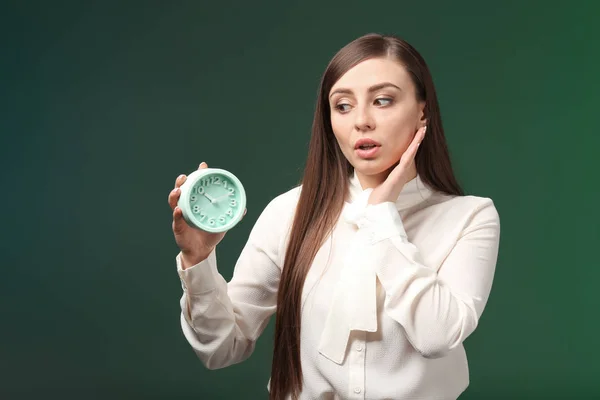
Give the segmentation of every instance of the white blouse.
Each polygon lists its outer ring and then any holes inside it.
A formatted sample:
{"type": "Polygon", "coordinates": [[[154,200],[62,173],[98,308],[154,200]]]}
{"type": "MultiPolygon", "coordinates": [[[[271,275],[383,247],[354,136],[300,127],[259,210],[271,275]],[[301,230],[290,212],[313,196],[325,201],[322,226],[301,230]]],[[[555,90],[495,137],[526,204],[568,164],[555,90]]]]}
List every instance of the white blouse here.
{"type": "MultiPolygon", "coordinates": [[[[350,201],[345,203],[341,218],[317,254],[307,276],[302,294],[301,355],[303,382],[302,399],[456,399],[469,385],[469,372],[463,342],[474,330],[483,311],[491,289],[499,247],[499,216],[491,199],[472,196],[448,196],[432,190],[418,176],[405,185],[396,203],[366,204],[372,189],[363,190],[355,173],[350,179],[350,201]]],[[[180,253],[176,258],[177,269],[182,282],[181,323],[184,335],[204,365],[212,370],[246,360],[254,350],[255,343],[276,310],[277,291],[293,216],[301,187],[297,187],[278,196],[267,205],[254,226],[236,264],[231,282],[227,283],[218,270],[215,250],[206,260],[185,270],[181,269],[180,253]]]]}

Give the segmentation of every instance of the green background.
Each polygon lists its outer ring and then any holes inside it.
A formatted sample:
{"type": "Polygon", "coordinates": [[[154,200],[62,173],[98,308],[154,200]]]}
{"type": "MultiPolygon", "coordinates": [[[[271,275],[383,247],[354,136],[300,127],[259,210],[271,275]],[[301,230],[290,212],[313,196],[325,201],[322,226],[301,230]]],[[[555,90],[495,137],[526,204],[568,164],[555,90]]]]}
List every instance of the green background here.
{"type": "Polygon", "coordinates": [[[438,90],[444,122],[457,175],[468,193],[493,198],[501,216],[502,233],[500,253],[492,295],[478,329],[466,343],[471,372],[471,386],[460,399],[595,398],[600,395],[600,314],[598,310],[600,195],[598,174],[599,38],[600,3],[593,1],[549,2],[436,1],[422,2],[211,2],[191,1],[55,2],[3,1],[0,11],[0,173],[2,185],[0,311],[0,397],[10,399],[70,398],[83,399],[266,398],[272,350],[273,320],[262,336],[252,357],[242,364],[215,371],[205,370],[183,337],[179,324],[180,283],[173,263],[176,252],[167,197],[178,174],[192,172],[201,161],[233,171],[246,185],[249,213],[219,246],[219,268],[227,280],[256,218],[273,197],[297,184],[303,170],[319,79],[331,56],[347,42],[367,32],[396,33],[414,45],[428,61],[438,90]]]}

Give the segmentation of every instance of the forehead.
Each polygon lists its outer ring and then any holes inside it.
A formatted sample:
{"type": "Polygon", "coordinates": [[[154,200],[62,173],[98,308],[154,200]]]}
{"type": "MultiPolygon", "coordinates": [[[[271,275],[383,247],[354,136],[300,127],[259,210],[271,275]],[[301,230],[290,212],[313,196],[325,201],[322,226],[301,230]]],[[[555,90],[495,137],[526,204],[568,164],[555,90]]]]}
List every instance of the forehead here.
{"type": "Polygon", "coordinates": [[[333,86],[330,93],[339,88],[344,88],[359,91],[367,90],[371,86],[384,82],[391,82],[403,89],[408,90],[412,87],[412,82],[408,73],[404,67],[399,62],[385,58],[375,58],[366,60],[361,62],[346,72],[333,86]]]}

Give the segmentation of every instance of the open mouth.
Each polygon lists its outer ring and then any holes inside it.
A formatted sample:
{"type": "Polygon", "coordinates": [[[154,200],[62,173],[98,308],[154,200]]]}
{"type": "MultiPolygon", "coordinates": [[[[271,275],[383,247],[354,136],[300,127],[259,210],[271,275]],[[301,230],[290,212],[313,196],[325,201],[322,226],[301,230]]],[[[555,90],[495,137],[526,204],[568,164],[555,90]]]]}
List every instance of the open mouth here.
{"type": "Polygon", "coordinates": [[[355,148],[355,153],[356,151],[357,156],[363,159],[371,159],[377,157],[379,150],[381,146],[374,144],[361,144],[355,148]]]}
{"type": "Polygon", "coordinates": [[[373,144],[364,144],[366,145],[362,145],[358,146],[359,149],[364,150],[368,150],[373,148],[377,146],[373,144]]]}

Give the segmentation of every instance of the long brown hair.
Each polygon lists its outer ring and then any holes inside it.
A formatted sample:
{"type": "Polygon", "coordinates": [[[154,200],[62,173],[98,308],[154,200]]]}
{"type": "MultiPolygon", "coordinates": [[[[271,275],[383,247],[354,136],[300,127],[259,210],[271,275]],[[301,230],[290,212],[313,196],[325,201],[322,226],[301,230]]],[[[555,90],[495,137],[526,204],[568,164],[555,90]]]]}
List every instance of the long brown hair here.
{"type": "Polygon", "coordinates": [[[401,63],[411,75],[418,99],[425,102],[424,114],[427,119],[427,134],[421,144],[415,160],[416,167],[421,179],[433,189],[451,195],[463,195],[462,191],[454,176],[442,125],[438,102],[431,74],[423,58],[410,44],[395,36],[374,34],[367,34],[347,44],[332,58],[324,73],[320,84],[308,153],[302,184],[283,267],[278,291],[274,348],[270,386],[270,400],[280,400],[291,394],[296,399],[303,385],[300,358],[301,301],[305,278],[317,252],[331,232],[340,214],[349,189],[349,178],[354,170],[341,151],[332,130],[328,97],[331,88],[344,73],[366,59],[382,57],[391,58],[401,63]]]}

